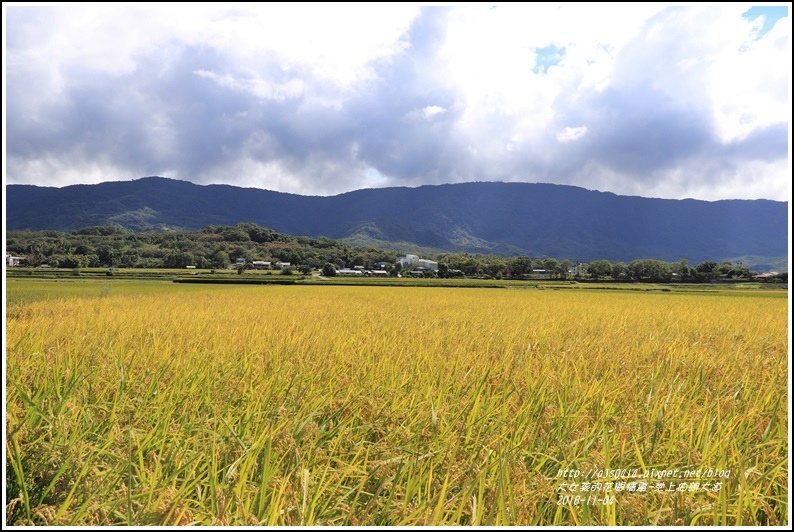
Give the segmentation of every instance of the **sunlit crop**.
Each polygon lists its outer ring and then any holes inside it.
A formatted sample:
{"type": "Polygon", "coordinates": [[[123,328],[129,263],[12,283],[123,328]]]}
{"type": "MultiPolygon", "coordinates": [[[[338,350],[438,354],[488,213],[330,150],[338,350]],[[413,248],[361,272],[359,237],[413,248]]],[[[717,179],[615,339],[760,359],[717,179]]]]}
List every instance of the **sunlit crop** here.
{"type": "Polygon", "coordinates": [[[19,296],[6,312],[7,520],[9,524],[91,525],[556,525],[787,525],[788,508],[787,294],[691,294],[561,290],[316,286],[180,286],[161,282],[167,290],[113,291],[29,301],[19,296]]]}

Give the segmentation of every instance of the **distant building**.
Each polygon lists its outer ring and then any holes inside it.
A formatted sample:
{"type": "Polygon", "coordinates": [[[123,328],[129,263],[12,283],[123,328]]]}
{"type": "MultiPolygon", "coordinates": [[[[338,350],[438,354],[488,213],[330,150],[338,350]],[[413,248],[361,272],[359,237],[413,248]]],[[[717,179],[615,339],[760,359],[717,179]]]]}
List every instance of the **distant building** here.
{"type": "Polygon", "coordinates": [[[399,257],[398,261],[403,269],[407,269],[412,266],[414,261],[419,261],[419,256],[409,254],[404,257],[399,257]]]}
{"type": "Polygon", "coordinates": [[[256,270],[267,270],[271,269],[271,262],[267,261],[253,261],[253,268],[256,270]]]}
{"type": "Polygon", "coordinates": [[[363,276],[364,272],[360,270],[350,269],[344,268],[346,269],[341,269],[336,272],[338,276],[363,276]]]}
{"type": "Polygon", "coordinates": [[[416,255],[409,254],[404,257],[399,258],[398,260],[401,265],[402,269],[416,268],[420,268],[433,271],[438,271],[438,262],[426,259],[421,259],[416,255]]]}
{"type": "Polygon", "coordinates": [[[19,266],[24,259],[26,258],[22,257],[14,256],[9,253],[6,253],[6,265],[9,266],[19,266]]]}
{"type": "Polygon", "coordinates": [[[426,259],[419,259],[416,264],[417,268],[429,270],[434,271],[438,271],[438,262],[426,259]]]}

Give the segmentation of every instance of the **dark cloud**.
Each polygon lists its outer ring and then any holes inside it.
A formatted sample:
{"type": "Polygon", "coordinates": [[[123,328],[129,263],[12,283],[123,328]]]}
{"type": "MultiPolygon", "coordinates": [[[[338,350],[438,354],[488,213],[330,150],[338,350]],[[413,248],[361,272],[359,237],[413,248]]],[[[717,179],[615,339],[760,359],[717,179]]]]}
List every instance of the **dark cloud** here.
{"type": "Polygon", "coordinates": [[[579,162],[596,161],[616,172],[623,173],[635,179],[644,179],[650,172],[674,167],[712,143],[710,120],[706,111],[677,102],[664,93],[649,86],[622,90],[618,87],[592,93],[580,105],[581,112],[568,112],[573,124],[587,124],[587,132],[581,142],[572,142],[571,148],[578,149],[579,162]]]}
{"type": "Polygon", "coordinates": [[[723,149],[723,153],[727,156],[740,160],[750,159],[759,161],[772,162],[787,157],[789,148],[787,139],[789,131],[788,124],[779,123],[755,130],[745,138],[727,144],[723,149]]]}

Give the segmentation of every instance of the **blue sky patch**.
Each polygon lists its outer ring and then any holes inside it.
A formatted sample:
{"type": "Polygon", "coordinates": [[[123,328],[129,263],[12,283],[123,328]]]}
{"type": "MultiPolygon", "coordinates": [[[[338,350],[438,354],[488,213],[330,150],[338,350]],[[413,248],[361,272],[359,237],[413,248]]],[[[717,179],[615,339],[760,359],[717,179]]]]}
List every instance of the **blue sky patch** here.
{"type": "Polygon", "coordinates": [[[373,167],[369,167],[366,171],[366,175],[368,180],[374,184],[375,183],[383,181],[385,179],[379,171],[373,167]]]}
{"type": "Polygon", "coordinates": [[[788,16],[788,6],[754,6],[741,15],[748,21],[753,21],[759,17],[763,17],[763,25],[756,35],[756,40],[761,39],[765,34],[769,32],[778,20],[788,16]]]}
{"type": "Polygon", "coordinates": [[[549,68],[560,63],[565,56],[565,47],[557,47],[553,45],[549,45],[541,48],[535,48],[536,58],[536,63],[533,72],[537,74],[546,74],[549,68]]]}

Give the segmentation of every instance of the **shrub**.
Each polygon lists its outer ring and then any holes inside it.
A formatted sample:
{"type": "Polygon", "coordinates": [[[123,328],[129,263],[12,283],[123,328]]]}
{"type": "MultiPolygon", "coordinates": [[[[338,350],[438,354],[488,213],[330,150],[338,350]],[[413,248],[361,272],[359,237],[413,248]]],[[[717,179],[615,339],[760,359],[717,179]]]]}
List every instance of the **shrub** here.
{"type": "Polygon", "coordinates": [[[322,271],[322,275],[328,277],[332,277],[336,276],[336,268],[333,264],[329,263],[327,263],[323,266],[322,271]]]}

